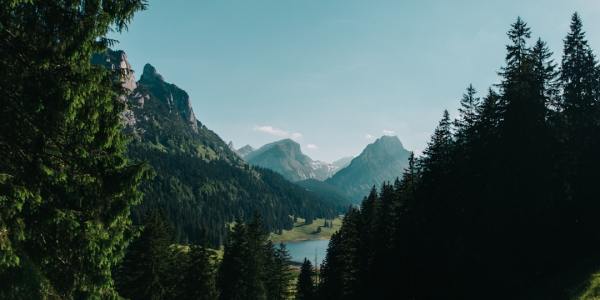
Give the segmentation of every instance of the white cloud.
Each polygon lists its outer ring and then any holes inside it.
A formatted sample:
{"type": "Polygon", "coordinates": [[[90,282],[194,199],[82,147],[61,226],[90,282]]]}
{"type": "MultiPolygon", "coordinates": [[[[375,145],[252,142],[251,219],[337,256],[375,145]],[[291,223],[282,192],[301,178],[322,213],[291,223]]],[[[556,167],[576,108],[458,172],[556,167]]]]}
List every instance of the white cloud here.
{"type": "Polygon", "coordinates": [[[256,131],[268,134],[276,137],[283,138],[289,138],[297,140],[297,139],[301,139],[303,135],[301,133],[295,132],[291,132],[281,129],[266,125],[264,126],[256,126],[254,127],[254,131],[256,131]]]}
{"type": "Polygon", "coordinates": [[[374,136],[370,134],[366,134],[365,137],[367,140],[371,140],[375,138],[374,136]]]}
{"type": "Polygon", "coordinates": [[[383,135],[390,136],[395,135],[395,131],[386,129],[385,129],[382,131],[383,135]]]}
{"type": "Polygon", "coordinates": [[[300,133],[296,133],[298,132],[295,133],[291,133],[290,136],[291,139],[300,139],[304,136],[300,133]]]}
{"type": "Polygon", "coordinates": [[[306,145],[307,149],[312,150],[317,150],[319,147],[317,145],[313,144],[308,144],[306,145]]]}

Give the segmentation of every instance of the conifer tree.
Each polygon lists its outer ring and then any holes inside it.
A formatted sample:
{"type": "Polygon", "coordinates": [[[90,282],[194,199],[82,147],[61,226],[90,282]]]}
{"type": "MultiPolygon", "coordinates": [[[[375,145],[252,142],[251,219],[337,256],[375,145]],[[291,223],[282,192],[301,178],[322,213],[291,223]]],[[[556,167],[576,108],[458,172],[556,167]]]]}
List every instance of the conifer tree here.
{"type": "Polygon", "coordinates": [[[562,60],[560,77],[564,93],[562,104],[565,118],[569,125],[576,128],[580,128],[590,124],[594,120],[589,116],[594,113],[594,107],[597,103],[598,91],[598,86],[597,61],[586,39],[581,19],[576,12],[572,17],[569,33],[564,41],[564,51],[562,60]]]}
{"type": "Polygon", "coordinates": [[[438,171],[442,171],[448,167],[447,164],[452,150],[453,142],[453,138],[450,117],[448,111],[445,110],[441,119],[426,149],[423,154],[422,162],[423,172],[426,173],[435,173],[438,171]]]}
{"type": "Polygon", "coordinates": [[[564,170],[565,182],[568,187],[567,196],[573,199],[565,202],[564,207],[570,221],[570,225],[577,234],[572,235],[573,239],[588,239],[590,243],[589,251],[594,251],[595,245],[600,246],[600,239],[594,233],[594,227],[600,224],[595,212],[600,208],[597,200],[597,193],[595,175],[600,167],[600,160],[597,155],[600,150],[600,142],[597,137],[600,132],[600,78],[597,60],[586,38],[581,18],[576,12],[571,19],[570,31],[564,41],[564,51],[561,66],[560,82],[564,92],[560,105],[562,112],[561,141],[565,150],[561,154],[564,170]]]}
{"type": "Polygon", "coordinates": [[[291,261],[291,257],[284,244],[279,244],[278,247],[274,247],[271,242],[268,241],[266,251],[267,256],[266,259],[267,262],[266,267],[265,282],[267,293],[267,298],[275,300],[289,299],[291,295],[291,286],[290,286],[293,275],[290,268],[291,261]]]}
{"type": "Polygon", "coordinates": [[[117,274],[117,287],[120,295],[132,299],[164,299],[174,292],[173,287],[169,280],[172,275],[172,254],[169,248],[172,242],[172,235],[163,215],[157,211],[152,211],[147,217],[141,233],[140,237],[131,244],[117,274]]]}
{"type": "MultiPolygon", "coordinates": [[[[0,80],[0,211],[0,275],[5,275],[30,265],[47,288],[45,292],[64,298],[115,297],[111,270],[122,257],[123,251],[131,237],[130,207],[140,200],[137,188],[144,167],[130,163],[125,156],[125,142],[120,117],[124,105],[118,99],[122,91],[114,75],[90,63],[93,54],[105,50],[110,41],[107,36],[110,31],[123,31],[136,12],[146,7],[144,0],[106,1],[39,1],[5,0],[0,2],[0,68],[3,74],[0,80]]],[[[20,283],[10,280],[3,291],[17,290],[20,283]]]]}
{"type": "Polygon", "coordinates": [[[455,123],[456,128],[458,137],[457,138],[458,142],[463,143],[467,143],[466,139],[471,135],[470,131],[474,128],[474,125],[476,121],[478,112],[480,105],[480,98],[476,97],[477,92],[473,86],[474,85],[469,85],[467,89],[460,102],[459,112],[460,116],[455,123]]]}
{"type": "Polygon", "coordinates": [[[255,216],[251,222],[247,224],[237,222],[228,236],[228,240],[225,246],[223,259],[219,268],[217,282],[217,286],[220,293],[219,299],[267,299],[270,291],[266,290],[270,285],[268,276],[273,274],[272,270],[275,251],[271,243],[267,241],[267,236],[262,227],[262,224],[259,217],[255,216]]]}
{"type": "Polygon", "coordinates": [[[315,274],[312,264],[309,260],[305,258],[300,270],[300,273],[298,277],[296,288],[296,294],[295,299],[300,300],[311,300],[316,299],[314,278],[315,274]]]}
{"type": "Polygon", "coordinates": [[[547,107],[557,107],[559,102],[558,98],[559,88],[557,78],[559,74],[557,66],[552,59],[553,54],[549,49],[546,42],[544,42],[540,37],[536,42],[532,49],[532,56],[534,72],[536,77],[536,80],[541,83],[539,93],[545,99],[547,107]]]}
{"type": "Polygon", "coordinates": [[[361,242],[361,216],[360,211],[354,208],[350,208],[344,219],[342,227],[339,231],[332,236],[326,256],[321,268],[321,273],[319,288],[319,297],[327,299],[359,298],[362,285],[360,267],[362,259],[360,256],[361,242]]]}
{"type": "MultiPolygon", "coordinates": [[[[214,254],[204,246],[195,245],[190,247],[189,258],[183,272],[183,279],[178,288],[178,299],[183,299],[212,300],[218,298],[215,279],[216,274],[214,254]]],[[[179,270],[175,270],[172,272],[176,272],[179,270]]]]}

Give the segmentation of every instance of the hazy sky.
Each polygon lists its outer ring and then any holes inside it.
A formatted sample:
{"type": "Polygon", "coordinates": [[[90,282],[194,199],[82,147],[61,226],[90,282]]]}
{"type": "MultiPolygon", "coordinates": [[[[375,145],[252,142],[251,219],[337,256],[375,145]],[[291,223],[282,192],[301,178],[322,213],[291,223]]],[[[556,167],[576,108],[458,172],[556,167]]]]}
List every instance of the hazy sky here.
{"type": "Polygon", "coordinates": [[[295,138],[310,157],[328,161],[358,153],[375,138],[384,134],[397,134],[407,149],[421,152],[445,108],[454,113],[464,89],[471,82],[482,93],[498,79],[496,73],[503,63],[508,26],[520,15],[532,28],[534,37],[543,37],[559,57],[572,12],[579,11],[593,48],[600,49],[600,0],[505,0],[501,1],[433,0],[394,1],[374,0],[244,0],[232,1],[150,0],[148,10],[137,14],[127,33],[113,37],[121,41],[115,48],[125,50],[138,76],[147,61],[154,65],[167,81],[174,83],[189,93],[197,118],[227,141],[233,141],[237,148],[248,143],[255,147],[286,137],[295,138]]]}

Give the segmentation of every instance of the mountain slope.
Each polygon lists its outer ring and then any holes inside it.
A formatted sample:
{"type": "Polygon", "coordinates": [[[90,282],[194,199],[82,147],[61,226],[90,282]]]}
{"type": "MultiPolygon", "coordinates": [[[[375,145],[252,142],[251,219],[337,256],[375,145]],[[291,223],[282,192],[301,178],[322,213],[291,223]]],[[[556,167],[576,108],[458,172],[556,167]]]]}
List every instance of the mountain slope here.
{"type": "MultiPolygon", "coordinates": [[[[338,171],[347,167],[351,162],[354,158],[354,157],[349,156],[351,157],[344,157],[333,162],[330,164],[336,169],[334,170],[338,171]]],[[[334,175],[333,173],[332,175],[334,175]]]]}
{"type": "Polygon", "coordinates": [[[310,179],[324,180],[332,175],[335,168],[330,164],[318,161],[314,161],[302,152],[299,144],[291,139],[286,139],[268,144],[254,151],[249,153],[244,157],[250,164],[270,169],[281,174],[286,178],[295,182],[310,179]]]}
{"type": "MultiPolygon", "coordinates": [[[[131,159],[149,162],[157,175],[143,186],[144,196],[143,202],[133,213],[134,221],[139,221],[149,209],[163,209],[173,226],[177,239],[181,242],[199,242],[206,237],[213,246],[221,244],[226,233],[227,225],[237,219],[245,220],[259,213],[267,230],[288,229],[293,225],[292,215],[304,218],[335,217],[341,209],[321,197],[287,181],[281,176],[271,171],[250,166],[234,153],[222,139],[197,120],[191,107],[188,94],[173,84],[167,83],[152,65],[147,64],[138,83],[130,86],[126,101],[128,108],[124,116],[127,129],[134,137],[128,149],[131,159]]],[[[130,67],[121,51],[110,51],[95,60],[111,68],[130,67]]]]}
{"type": "Polygon", "coordinates": [[[332,177],[326,180],[327,183],[337,187],[344,192],[352,200],[356,203],[368,194],[373,185],[378,187],[385,181],[392,181],[401,176],[403,170],[407,167],[410,152],[404,148],[402,144],[398,138],[394,136],[383,136],[365,148],[361,154],[352,160],[348,166],[338,172],[332,177]]]}
{"type": "Polygon", "coordinates": [[[295,183],[302,187],[303,187],[309,191],[314,193],[330,202],[340,206],[347,207],[353,204],[353,203],[343,190],[338,187],[323,181],[318,180],[314,179],[309,179],[301,181],[295,183]]]}

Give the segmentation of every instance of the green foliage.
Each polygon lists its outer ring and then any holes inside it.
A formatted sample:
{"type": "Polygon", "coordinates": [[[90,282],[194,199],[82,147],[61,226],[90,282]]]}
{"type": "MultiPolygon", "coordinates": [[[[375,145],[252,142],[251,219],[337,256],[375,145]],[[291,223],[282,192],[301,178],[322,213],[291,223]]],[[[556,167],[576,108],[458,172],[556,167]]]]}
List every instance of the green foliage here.
{"type": "Polygon", "coordinates": [[[265,273],[264,277],[267,294],[267,299],[282,300],[291,298],[292,291],[291,282],[294,276],[291,270],[291,258],[284,244],[280,244],[276,248],[271,242],[267,242],[265,252],[267,254],[266,261],[265,273]]]}
{"type": "Polygon", "coordinates": [[[311,300],[316,299],[316,292],[314,279],[315,275],[315,271],[312,264],[309,260],[305,258],[300,271],[297,282],[295,299],[300,300],[311,300]]]}
{"type": "Polygon", "coordinates": [[[220,299],[288,299],[290,294],[290,282],[292,277],[290,267],[290,258],[283,244],[276,249],[271,242],[267,240],[267,234],[263,231],[260,219],[256,217],[248,224],[237,222],[231,231],[225,246],[223,259],[219,268],[217,284],[220,292],[220,299]]]}
{"type": "Polygon", "coordinates": [[[112,74],[91,64],[92,54],[105,49],[109,41],[105,36],[110,32],[123,30],[135,12],[146,7],[143,0],[111,1],[0,1],[0,68],[3,73],[0,84],[0,170],[0,275],[6,278],[8,274],[30,274],[26,276],[14,276],[3,282],[9,294],[33,287],[32,295],[38,292],[44,297],[75,298],[114,297],[111,269],[120,259],[131,235],[130,209],[141,197],[137,187],[144,174],[144,166],[130,163],[125,156],[126,146],[119,114],[125,106],[117,98],[123,92],[112,74]]]}
{"type": "Polygon", "coordinates": [[[215,284],[216,266],[216,259],[212,251],[201,245],[181,246],[174,245],[171,228],[163,214],[153,210],[145,219],[144,225],[140,235],[130,246],[127,250],[127,254],[118,269],[116,281],[120,295],[132,300],[141,299],[216,299],[218,295],[215,284]]]}
{"type": "Polygon", "coordinates": [[[186,262],[187,267],[184,268],[183,277],[179,288],[175,298],[180,299],[186,299],[209,300],[218,298],[218,293],[216,289],[216,267],[214,263],[215,259],[214,255],[208,248],[201,246],[191,246],[188,256],[190,260],[186,262]]]}
{"type": "Polygon", "coordinates": [[[274,243],[281,242],[326,239],[330,239],[333,234],[338,231],[342,223],[342,218],[337,216],[334,220],[320,219],[315,219],[310,225],[306,225],[303,219],[296,218],[293,228],[289,230],[284,230],[279,233],[271,233],[270,238],[274,243]]]}
{"type": "Polygon", "coordinates": [[[165,223],[164,218],[160,213],[154,211],[148,215],[144,224],[140,237],[133,242],[129,247],[126,255],[117,273],[117,289],[122,296],[132,299],[162,299],[173,293],[174,291],[168,281],[171,271],[170,266],[174,263],[169,247],[172,243],[172,239],[168,224],[165,223]]]}

